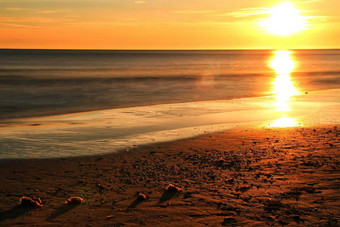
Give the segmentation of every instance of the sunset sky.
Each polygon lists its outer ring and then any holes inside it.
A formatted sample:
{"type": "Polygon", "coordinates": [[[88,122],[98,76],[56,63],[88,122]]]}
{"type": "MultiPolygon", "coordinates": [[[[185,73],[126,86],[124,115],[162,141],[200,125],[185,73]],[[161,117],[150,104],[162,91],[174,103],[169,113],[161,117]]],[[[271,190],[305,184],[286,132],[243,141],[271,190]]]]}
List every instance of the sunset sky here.
{"type": "MultiPolygon", "coordinates": [[[[0,48],[33,48],[110,49],[263,49],[340,48],[340,0],[297,0],[293,1],[267,0],[149,0],[0,0],[0,48]],[[283,2],[289,2],[298,10],[300,19],[304,21],[304,27],[292,34],[276,34],[270,31],[263,25],[263,21],[270,16],[272,8],[283,2]]],[[[275,22],[272,26],[277,27],[275,22]]]]}

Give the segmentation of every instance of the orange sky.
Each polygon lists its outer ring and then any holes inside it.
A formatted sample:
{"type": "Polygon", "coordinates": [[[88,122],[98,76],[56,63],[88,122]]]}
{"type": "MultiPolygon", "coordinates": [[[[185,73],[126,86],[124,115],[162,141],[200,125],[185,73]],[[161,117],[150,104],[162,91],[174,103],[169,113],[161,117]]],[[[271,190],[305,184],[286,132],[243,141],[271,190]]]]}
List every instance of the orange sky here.
{"type": "Polygon", "coordinates": [[[247,49],[332,48],[340,48],[340,0],[297,0],[293,1],[267,0],[138,0],[0,0],[0,48],[40,48],[105,49],[247,49]],[[300,10],[300,14],[306,21],[305,30],[289,36],[282,36],[271,34],[258,22],[262,19],[268,17],[268,10],[281,2],[291,2],[300,10]]]}

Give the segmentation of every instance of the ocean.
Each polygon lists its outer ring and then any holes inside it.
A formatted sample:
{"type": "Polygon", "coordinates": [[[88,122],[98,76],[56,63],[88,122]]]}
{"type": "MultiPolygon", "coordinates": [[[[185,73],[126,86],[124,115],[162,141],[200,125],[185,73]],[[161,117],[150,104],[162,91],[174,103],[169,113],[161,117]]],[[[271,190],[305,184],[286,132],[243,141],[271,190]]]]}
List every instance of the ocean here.
{"type": "MultiPolygon", "coordinates": [[[[233,50],[199,51],[120,51],[76,50],[13,50],[1,49],[0,54],[0,119],[6,119],[80,112],[115,108],[201,101],[214,100],[228,100],[237,98],[267,96],[271,94],[272,81],[275,77],[274,71],[268,64],[274,52],[269,50],[233,50]]],[[[295,84],[302,91],[309,91],[340,88],[340,50],[293,50],[291,55],[296,65],[295,69],[291,76],[295,84]]]]}
{"type": "Polygon", "coordinates": [[[340,124],[340,50],[243,50],[175,51],[119,51],[79,50],[14,50],[0,49],[0,159],[45,158],[53,158],[96,155],[128,150],[147,144],[176,140],[239,127],[296,127],[321,124],[336,125],[340,124]]]}

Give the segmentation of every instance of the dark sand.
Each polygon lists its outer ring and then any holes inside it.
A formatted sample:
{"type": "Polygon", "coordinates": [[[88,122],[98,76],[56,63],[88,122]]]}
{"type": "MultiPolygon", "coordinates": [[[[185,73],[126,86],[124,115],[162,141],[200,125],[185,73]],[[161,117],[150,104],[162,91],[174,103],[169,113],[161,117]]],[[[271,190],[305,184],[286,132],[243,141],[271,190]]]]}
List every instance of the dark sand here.
{"type": "Polygon", "coordinates": [[[173,142],[147,146],[130,151],[103,156],[80,158],[49,160],[11,160],[1,161],[0,172],[0,225],[7,226],[19,225],[36,226],[132,226],[140,225],[155,226],[218,226],[222,224],[232,226],[252,225],[257,226],[270,225],[339,226],[340,218],[340,129],[334,126],[322,126],[310,128],[266,129],[240,129],[173,142]],[[35,195],[41,198],[44,207],[33,209],[24,209],[17,206],[20,197],[25,195],[35,195]],[[65,200],[71,196],[80,196],[86,201],[78,206],[64,205],[65,200]],[[183,189],[180,193],[163,191],[170,183],[183,189]],[[147,200],[141,201],[137,199],[137,192],[145,193],[147,200]]]}

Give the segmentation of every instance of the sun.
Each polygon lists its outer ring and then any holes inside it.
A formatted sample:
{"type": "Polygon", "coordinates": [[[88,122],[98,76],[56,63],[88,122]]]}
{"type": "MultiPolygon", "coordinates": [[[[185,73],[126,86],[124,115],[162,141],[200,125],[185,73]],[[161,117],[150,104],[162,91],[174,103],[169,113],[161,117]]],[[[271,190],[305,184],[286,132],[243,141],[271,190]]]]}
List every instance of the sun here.
{"type": "Polygon", "coordinates": [[[287,2],[283,2],[269,10],[269,17],[261,21],[261,24],[271,33],[277,35],[290,35],[301,31],[305,29],[305,17],[300,15],[300,11],[291,3],[287,2]]]}

